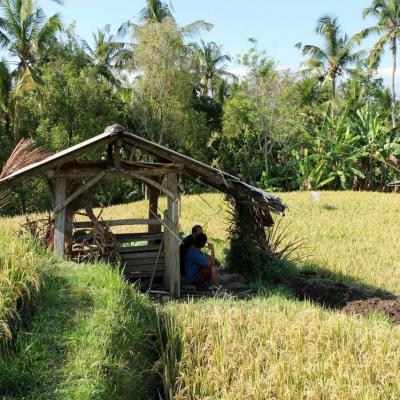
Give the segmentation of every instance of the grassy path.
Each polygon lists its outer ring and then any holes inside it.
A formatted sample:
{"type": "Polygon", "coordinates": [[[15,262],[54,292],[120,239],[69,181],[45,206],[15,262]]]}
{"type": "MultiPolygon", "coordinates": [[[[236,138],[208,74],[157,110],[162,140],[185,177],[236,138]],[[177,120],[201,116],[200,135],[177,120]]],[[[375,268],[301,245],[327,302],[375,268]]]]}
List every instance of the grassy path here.
{"type": "Polygon", "coordinates": [[[154,397],[158,382],[152,367],[157,357],[154,344],[154,314],[153,309],[147,300],[124,282],[117,273],[102,265],[85,266],[64,262],[54,262],[44,274],[44,287],[39,295],[37,312],[27,327],[20,332],[13,348],[8,348],[0,357],[0,399],[150,399],[154,397]]]}

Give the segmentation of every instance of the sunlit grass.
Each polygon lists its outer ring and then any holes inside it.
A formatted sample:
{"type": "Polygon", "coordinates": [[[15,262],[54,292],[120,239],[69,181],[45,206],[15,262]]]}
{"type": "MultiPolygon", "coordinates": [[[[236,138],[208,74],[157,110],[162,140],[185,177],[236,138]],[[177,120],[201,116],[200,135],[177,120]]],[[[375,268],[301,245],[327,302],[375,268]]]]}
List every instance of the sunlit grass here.
{"type": "Polygon", "coordinates": [[[9,228],[0,229],[0,346],[4,345],[12,339],[14,333],[13,331],[16,325],[21,319],[20,313],[26,310],[33,305],[36,296],[41,286],[42,281],[39,272],[45,261],[36,254],[31,243],[27,240],[16,237],[15,233],[9,228]]]}
{"type": "Polygon", "coordinates": [[[44,285],[38,297],[36,313],[30,318],[28,326],[20,330],[12,345],[2,348],[0,360],[0,398],[9,399],[79,400],[102,399],[140,400],[153,398],[157,393],[159,378],[152,369],[157,357],[154,341],[155,335],[155,313],[148,299],[134,288],[126,284],[118,272],[105,265],[99,264],[89,265],[75,264],[53,258],[43,273],[44,285]]]}

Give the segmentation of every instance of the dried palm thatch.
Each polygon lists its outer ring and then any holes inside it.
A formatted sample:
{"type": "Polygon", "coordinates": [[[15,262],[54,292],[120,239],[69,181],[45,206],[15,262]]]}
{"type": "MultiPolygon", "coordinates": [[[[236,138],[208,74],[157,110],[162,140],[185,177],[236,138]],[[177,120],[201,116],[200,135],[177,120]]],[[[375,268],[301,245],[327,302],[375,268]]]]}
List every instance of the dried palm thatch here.
{"type": "MultiPolygon", "coordinates": [[[[0,180],[23,168],[34,163],[41,161],[51,155],[51,153],[45,152],[43,147],[35,147],[35,143],[33,139],[27,138],[29,139],[21,139],[14,149],[10,156],[4,164],[2,170],[0,174],[0,180]]],[[[9,197],[9,191],[0,192],[0,208],[6,205],[8,201],[9,197]]]]}
{"type": "Polygon", "coordinates": [[[285,260],[296,261],[303,256],[296,254],[303,244],[301,239],[290,240],[288,232],[288,227],[281,229],[279,221],[276,225],[271,224],[271,215],[259,206],[257,202],[242,201],[236,199],[231,201],[229,237],[230,249],[226,259],[229,270],[239,273],[246,276],[256,277],[263,273],[271,262],[279,260],[285,260]]]}
{"type": "Polygon", "coordinates": [[[70,257],[73,261],[80,262],[89,262],[101,260],[114,264],[119,262],[118,244],[115,236],[108,225],[101,217],[103,210],[96,216],[91,205],[90,205],[85,208],[85,213],[77,213],[78,215],[82,215],[88,217],[93,225],[92,231],[88,231],[81,232],[79,239],[75,236],[75,240],[72,245],[70,257]]]}

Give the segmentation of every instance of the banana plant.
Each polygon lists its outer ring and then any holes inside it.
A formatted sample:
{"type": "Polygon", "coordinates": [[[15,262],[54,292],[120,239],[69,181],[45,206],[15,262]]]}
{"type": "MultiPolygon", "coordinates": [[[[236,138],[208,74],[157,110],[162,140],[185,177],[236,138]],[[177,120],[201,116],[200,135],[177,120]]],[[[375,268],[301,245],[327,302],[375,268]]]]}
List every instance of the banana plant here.
{"type": "Polygon", "coordinates": [[[318,189],[328,187],[335,189],[347,189],[352,186],[355,177],[364,179],[365,175],[358,167],[358,160],[366,155],[365,151],[361,149],[359,145],[361,138],[359,134],[353,130],[349,122],[349,113],[346,109],[339,118],[333,115],[329,105],[323,123],[321,127],[317,127],[311,132],[304,131],[304,141],[302,151],[298,152],[294,152],[294,158],[301,183],[301,187],[305,189],[318,189]]]}

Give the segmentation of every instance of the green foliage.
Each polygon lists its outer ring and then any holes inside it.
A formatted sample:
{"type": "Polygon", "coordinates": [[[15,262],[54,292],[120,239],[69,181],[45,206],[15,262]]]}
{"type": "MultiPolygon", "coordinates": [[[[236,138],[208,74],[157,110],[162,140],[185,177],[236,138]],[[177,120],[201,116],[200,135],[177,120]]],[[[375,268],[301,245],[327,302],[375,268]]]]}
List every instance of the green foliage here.
{"type": "Polygon", "coordinates": [[[134,117],[134,124],[139,133],[153,141],[164,144],[168,144],[176,148],[182,142],[185,114],[189,110],[192,92],[191,79],[189,72],[189,65],[185,56],[185,49],[181,33],[175,23],[169,20],[165,20],[159,23],[150,22],[142,26],[137,26],[135,30],[135,36],[137,40],[135,55],[135,62],[140,75],[134,82],[133,91],[132,107],[136,110],[134,117]]]}
{"type": "MultiPolygon", "coordinates": [[[[0,396],[10,396],[15,399],[103,399],[107,398],[130,399],[152,399],[156,394],[160,381],[153,366],[158,357],[155,346],[156,316],[148,299],[138,293],[134,287],[127,285],[119,273],[104,265],[78,265],[50,259],[41,268],[44,285],[38,297],[37,312],[32,318],[27,328],[20,332],[12,348],[5,349],[0,360],[0,396]]],[[[24,255],[25,259],[30,255],[24,255]]]]}
{"type": "Polygon", "coordinates": [[[38,142],[48,145],[51,150],[59,150],[77,143],[103,131],[105,127],[114,123],[123,123],[123,117],[119,111],[122,107],[121,103],[117,97],[112,91],[108,83],[104,81],[99,81],[96,68],[91,66],[80,68],[74,63],[66,63],[61,59],[56,59],[42,68],[42,78],[43,84],[39,89],[36,95],[29,100],[34,102],[39,98],[38,106],[35,112],[39,124],[37,128],[38,142]]]}
{"type": "Polygon", "coordinates": [[[386,121],[385,117],[372,110],[370,102],[365,107],[355,113],[346,110],[339,116],[335,116],[328,107],[325,119],[321,127],[316,127],[317,131],[304,132],[301,150],[293,150],[293,156],[301,188],[306,189],[332,188],[337,189],[346,189],[353,188],[372,189],[376,188],[378,178],[380,190],[385,188],[387,176],[391,169],[388,163],[390,156],[396,156],[399,151],[398,136],[385,127],[386,121]]]}

